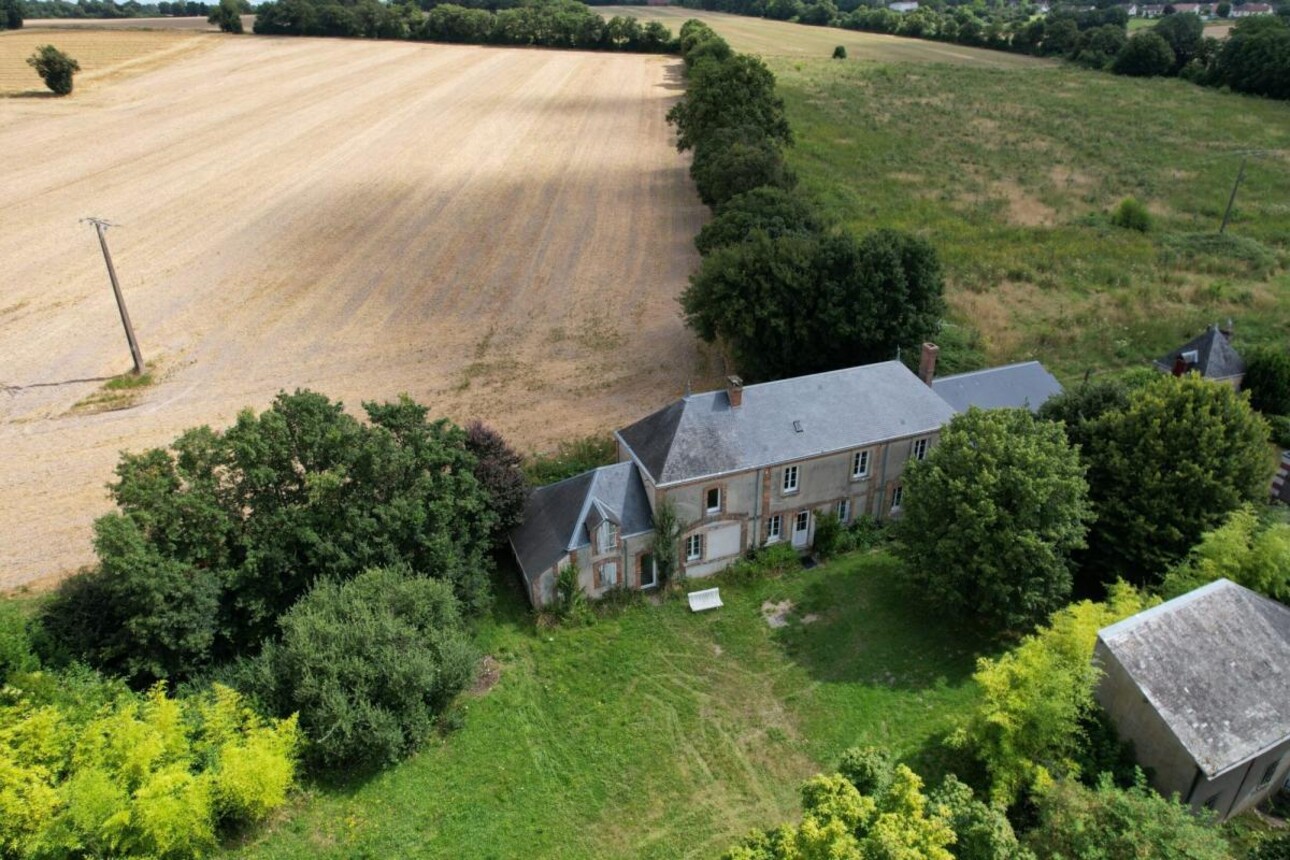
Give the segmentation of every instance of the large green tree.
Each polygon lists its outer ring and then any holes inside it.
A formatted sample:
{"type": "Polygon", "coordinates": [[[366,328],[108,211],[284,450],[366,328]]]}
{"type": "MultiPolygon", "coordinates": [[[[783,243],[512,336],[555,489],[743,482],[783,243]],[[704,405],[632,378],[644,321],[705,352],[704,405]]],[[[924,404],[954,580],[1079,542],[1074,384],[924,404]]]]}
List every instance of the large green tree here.
{"type": "Polygon", "coordinates": [[[760,129],[766,138],[777,144],[791,144],[792,136],[784,111],[783,101],[775,94],[775,79],[768,67],[758,57],[736,54],[724,60],[706,58],[696,62],[689,70],[689,81],[686,93],[668,112],[667,119],[677,127],[677,148],[684,151],[709,138],[719,130],[748,127],[760,129]]]}
{"type": "Polygon", "coordinates": [[[1290,353],[1283,348],[1266,347],[1249,351],[1246,355],[1246,369],[1242,382],[1243,389],[1249,393],[1252,407],[1266,415],[1290,415],[1290,353]]]}
{"type": "Polygon", "coordinates": [[[1090,531],[1088,552],[1080,558],[1087,576],[1104,582],[1119,576],[1140,583],[1155,583],[1169,565],[1183,557],[1206,531],[1217,527],[1236,507],[1266,498],[1273,469],[1266,423],[1233,388],[1190,374],[1180,377],[1160,375],[1134,390],[1103,387],[1062,397],[1043,414],[1068,419],[1067,430],[1087,463],[1090,494],[1096,519],[1090,531]]]}
{"type": "Polygon", "coordinates": [[[1117,55],[1111,66],[1112,71],[1117,74],[1142,77],[1164,76],[1169,74],[1174,68],[1176,57],[1167,40],[1155,32],[1149,30],[1138,32],[1131,36],[1117,55]]]}
{"type": "Polygon", "coordinates": [[[1164,38],[1173,52],[1175,58],[1172,70],[1175,74],[1190,61],[1198,56],[1202,48],[1204,22],[1196,13],[1181,13],[1163,17],[1151,30],[1164,38]]]}
{"type": "Polygon", "coordinates": [[[43,612],[44,629],[71,655],[144,684],[156,678],[184,678],[230,656],[255,651],[276,629],[277,619],[320,577],[347,579],[370,567],[399,564],[448,583],[470,613],[489,605],[488,557],[498,516],[492,499],[474,472],[478,464],[460,427],[428,419],[426,409],[408,400],[366,406],[369,423],[362,423],[319,393],[281,394],[264,413],[245,412],[223,433],[200,427],[182,434],[169,448],[124,455],[111,489],[119,510],[95,523],[99,569],[67,580],[43,612]]]}
{"type": "Polygon", "coordinates": [[[208,17],[208,23],[217,25],[222,32],[241,34],[244,28],[241,17],[242,11],[242,3],[237,0],[220,0],[208,17]]]}
{"type": "Polygon", "coordinates": [[[942,431],[940,441],[925,460],[912,464],[905,472],[903,514],[896,527],[912,579],[919,584],[931,605],[1007,630],[1025,629],[1067,603],[1072,590],[1072,551],[1083,546],[1091,513],[1084,467],[1059,424],[1037,419],[1026,409],[971,410],[954,418],[942,431]]]}
{"type": "Polygon", "coordinates": [[[49,89],[55,94],[61,96],[70,94],[73,90],[74,74],[81,70],[78,61],[51,45],[42,45],[27,59],[27,63],[36,71],[49,89]]]}
{"type": "Polygon", "coordinates": [[[1165,598],[1176,597],[1221,578],[1225,578],[1284,603],[1290,603],[1290,524],[1278,521],[1262,521],[1252,505],[1234,511],[1224,524],[1206,533],[1185,560],[1172,567],[1164,577],[1160,590],[1165,598]]]}
{"type": "Polygon", "coordinates": [[[779,187],[761,187],[733,197],[717,207],[714,217],[701,229],[695,240],[695,245],[701,254],[706,255],[721,247],[740,244],[750,239],[757,230],[772,238],[789,235],[810,236],[823,232],[825,222],[815,206],[802,195],[779,187]]]}
{"type": "Polygon", "coordinates": [[[737,129],[721,129],[696,145],[690,171],[701,200],[709,206],[718,207],[734,197],[764,187],[791,189],[796,183],[796,177],[785,163],[778,143],[765,135],[758,129],[744,127],[737,129]]]}
{"type": "Polygon", "coordinates": [[[894,231],[879,230],[858,240],[848,234],[807,237],[789,235],[772,238],[760,232],[745,243],[721,248],[708,255],[681,299],[687,321],[704,340],[722,342],[745,379],[774,379],[894,358],[898,347],[912,348],[936,331],[943,308],[941,270],[934,251],[924,240],[894,231]]]}

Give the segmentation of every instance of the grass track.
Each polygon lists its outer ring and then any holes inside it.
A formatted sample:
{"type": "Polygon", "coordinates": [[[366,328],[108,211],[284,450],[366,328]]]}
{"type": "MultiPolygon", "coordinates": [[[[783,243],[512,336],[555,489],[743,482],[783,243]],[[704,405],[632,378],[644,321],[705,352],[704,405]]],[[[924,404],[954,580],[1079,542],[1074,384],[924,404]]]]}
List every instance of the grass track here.
{"type": "Polygon", "coordinates": [[[778,581],[722,590],[727,606],[714,613],[693,616],[679,600],[658,606],[636,604],[589,627],[536,632],[514,595],[482,633],[483,645],[503,663],[501,681],[489,694],[469,701],[466,728],[369,782],[317,794],[286,820],[237,853],[255,858],[353,857],[592,858],[712,857],[749,829],[797,817],[797,784],[854,743],[877,742],[924,760],[929,740],[943,733],[974,695],[965,681],[973,665],[974,640],[942,625],[929,628],[905,595],[897,565],[888,555],[858,556],[778,581]],[[788,599],[820,620],[771,631],[760,613],[762,601],[788,599]]]}

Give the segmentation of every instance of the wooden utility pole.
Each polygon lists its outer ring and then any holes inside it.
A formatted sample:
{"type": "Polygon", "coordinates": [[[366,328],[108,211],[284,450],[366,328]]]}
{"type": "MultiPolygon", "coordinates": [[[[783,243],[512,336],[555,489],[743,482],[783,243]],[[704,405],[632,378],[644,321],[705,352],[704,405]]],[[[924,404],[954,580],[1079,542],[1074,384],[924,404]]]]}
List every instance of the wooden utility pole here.
{"type": "Polygon", "coordinates": [[[1243,180],[1247,159],[1243,157],[1223,218],[1219,233],[1223,234],[1229,222],[1230,216],[1237,194],[1240,185],[1243,180]]]}
{"type": "Polygon", "coordinates": [[[81,220],[93,224],[96,230],[119,311],[134,363],[134,374],[141,375],[144,371],[144,363],[123,297],[105,236],[106,228],[113,225],[101,218],[89,217],[81,220]]]}

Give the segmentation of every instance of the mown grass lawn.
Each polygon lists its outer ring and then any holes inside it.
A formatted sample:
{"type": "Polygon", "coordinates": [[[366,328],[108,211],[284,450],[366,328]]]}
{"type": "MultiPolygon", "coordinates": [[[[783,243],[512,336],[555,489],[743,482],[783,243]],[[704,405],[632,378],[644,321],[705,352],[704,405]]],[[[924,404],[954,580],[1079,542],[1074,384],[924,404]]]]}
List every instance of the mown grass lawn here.
{"type": "Polygon", "coordinates": [[[1002,70],[935,65],[900,65],[770,58],[798,142],[788,158],[807,190],[846,225],[859,231],[891,226],[924,235],[936,246],[947,268],[951,329],[944,340],[976,347],[975,361],[994,363],[1038,356],[1070,381],[1085,372],[1139,363],[1173,347],[1208,324],[1232,316],[1245,343],[1286,338],[1290,323],[1290,104],[1203,89],[1180,80],[1139,80],[1062,66],[1002,70]],[[1155,213],[1156,229],[1147,235],[1111,226],[1106,213],[1132,194],[1155,213]],[[1215,237],[1243,154],[1252,151],[1226,240],[1215,237]]]}
{"type": "Polygon", "coordinates": [[[502,665],[500,680],[489,693],[468,698],[465,726],[412,759],[371,779],[340,787],[314,788],[282,819],[231,852],[246,857],[641,858],[713,857],[752,827],[768,826],[797,817],[797,785],[852,744],[875,743],[928,762],[927,752],[974,698],[969,677],[980,640],[922,612],[891,556],[873,552],[781,579],[722,589],[726,607],[703,615],[691,614],[682,601],[632,605],[587,627],[538,631],[513,593],[481,631],[481,643],[502,665]],[[765,601],[796,603],[788,627],[772,631],[761,612],[765,601]]]}

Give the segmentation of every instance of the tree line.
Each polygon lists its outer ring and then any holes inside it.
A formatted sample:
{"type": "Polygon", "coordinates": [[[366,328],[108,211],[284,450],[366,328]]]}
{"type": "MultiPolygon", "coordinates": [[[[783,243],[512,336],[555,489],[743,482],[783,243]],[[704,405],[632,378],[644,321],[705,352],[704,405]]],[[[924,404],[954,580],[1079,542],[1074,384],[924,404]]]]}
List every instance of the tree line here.
{"type": "Polygon", "coordinates": [[[1178,76],[1196,83],[1280,99],[1290,99],[1290,3],[1282,3],[1276,15],[1253,16],[1239,20],[1225,41],[1203,36],[1204,22],[1194,13],[1166,14],[1154,27],[1128,35],[1126,9],[1103,2],[1090,7],[1059,6],[1043,17],[1035,17],[1036,8],[1027,4],[1009,5],[924,3],[916,10],[900,14],[880,4],[825,0],[680,0],[680,5],[817,25],[948,42],[967,46],[1066,59],[1087,67],[1130,76],[1178,76]]]}
{"type": "Polygon", "coordinates": [[[5,8],[6,4],[24,10],[25,18],[86,18],[99,19],[150,17],[188,17],[207,16],[213,7],[205,2],[171,2],[139,3],[133,0],[120,4],[107,0],[78,0],[74,3],[67,0],[3,0],[0,4],[0,9],[5,8]]]}
{"type": "Polygon", "coordinates": [[[884,229],[859,238],[828,223],[811,200],[796,189],[796,179],[783,154],[794,140],[771,72],[759,58],[737,53],[707,25],[692,19],[680,28],[680,49],[687,68],[688,90],[667,116],[676,129],[678,150],[694,152],[690,171],[701,199],[713,209],[714,216],[694,240],[704,259],[681,299],[687,322],[705,341],[720,343],[746,380],[774,379],[893,358],[901,347],[912,348],[936,330],[942,310],[943,277],[935,252],[923,239],[884,229]]]}
{"type": "Polygon", "coordinates": [[[253,31],[260,34],[410,39],[476,44],[528,46],[651,53],[674,53],[677,45],[670,31],[658,21],[643,24],[633,17],[617,16],[607,20],[576,0],[524,0],[514,3],[481,2],[470,5],[428,3],[385,3],[373,0],[279,0],[259,4],[253,31]]]}

